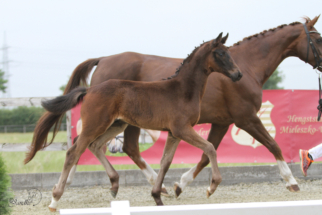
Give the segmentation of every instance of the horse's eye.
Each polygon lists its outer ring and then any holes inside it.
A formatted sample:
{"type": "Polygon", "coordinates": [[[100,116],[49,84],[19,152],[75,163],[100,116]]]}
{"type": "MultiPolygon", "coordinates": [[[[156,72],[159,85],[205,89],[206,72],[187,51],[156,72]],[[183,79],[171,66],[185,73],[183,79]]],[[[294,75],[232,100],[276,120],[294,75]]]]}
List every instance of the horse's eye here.
{"type": "Polygon", "coordinates": [[[320,38],[316,40],[318,44],[319,43],[322,43],[322,38],[320,38]]]}

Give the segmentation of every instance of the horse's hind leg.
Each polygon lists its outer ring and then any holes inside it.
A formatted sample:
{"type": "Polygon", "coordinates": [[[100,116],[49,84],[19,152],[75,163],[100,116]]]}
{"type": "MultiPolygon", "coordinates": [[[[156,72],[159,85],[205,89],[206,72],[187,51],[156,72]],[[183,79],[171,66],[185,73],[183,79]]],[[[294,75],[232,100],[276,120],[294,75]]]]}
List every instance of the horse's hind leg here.
{"type": "Polygon", "coordinates": [[[157,179],[154,185],[151,193],[157,205],[163,205],[163,203],[161,199],[161,189],[164,178],[165,175],[169,168],[178,145],[180,141],[181,140],[175,137],[169,132],[168,135],[163,154],[161,161],[160,169],[158,174],[157,179]]]}
{"type": "Polygon", "coordinates": [[[108,128],[104,134],[103,134],[92,143],[88,147],[92,153],[96,156],[103,166],[105,168],[106,172],[110,179],[111,185],[110,192],[111,190],[111,195],[115,198],[117,194],[119,186],[119,176],[118,174],[110,163],[106,158],[105,154],[102,150],[102,148],[106,143],[106,142],[125,130],[128,124],[125,123],[121,121],[118,121],[108,128]]]}
{"type": "MultiPolygon", "coordinates": [[[[124,134],[124,139],[123,150],[134,162],[141,170],[150,184],[153,186],[154,185],[157,178],[157,174],[141,156],[140,154],[139,147],[139,143],[138,143],[140,132],[140,128],[133,126],[130,125],[125,129],[124,134]]],[[[166,196],[168,197],[169,195],[166,189],[164,184],[162,184],[162,188],[161,195],[166,196]]]]}
{"type": "Polygon", "coordinates": [[[257,116],[249,117],[247,121],[240,124],[236,122],[236,126],[246,131],[258,141],[266,147],[274,156],[277,162],[278,166],[280,170],[281,177],[286,181],[286,188],[292,192],[296,192],[300,190],[297,182],[293,176],[291,171],[287,164],[284,160],[281,150],[279,146],[271,136],[265,128],[260,119],[257,116]]]}
{"type": "MultiPolygon", "coordinates": [[[[210,161],[208,157],[205,153],[203,153],[201,159],[197,165],[193,167],[182,175],[180,182],[181,183],[175,182],[174,186],[175,196],[177,197],[181,194],[185,187],[191,183],[197,176],[201,171],[202,169],[208,165],[210,161]]],[[[227,131],[229,127],[230,126],[225,126],[212,124],[212,126],[207,140],[214,145],[216,151],[220,143],[227,131]]]]}

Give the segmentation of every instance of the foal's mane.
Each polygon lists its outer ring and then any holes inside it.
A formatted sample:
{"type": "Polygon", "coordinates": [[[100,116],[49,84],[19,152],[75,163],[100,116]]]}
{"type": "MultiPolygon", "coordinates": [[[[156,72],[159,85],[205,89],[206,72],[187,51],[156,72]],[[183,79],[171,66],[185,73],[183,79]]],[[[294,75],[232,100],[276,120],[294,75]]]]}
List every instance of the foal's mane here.
{"type": "MultiPolygon", "coordinates": [[[[265,30],[257,34],[252,35],[244,38],[243,40],[239,41],[232,46],[230,47],[236,46],[243,42],[251,39],[252,38],[260,36],[258,35],[263,35],[268,32],[273,32],[277,29],[280,29],[286,26],[292,26],[300,24],[304,24],[300,22],[293,22],[287,25],[288,24],[285,24],[281,25],[274,28],[268,29],[270,30],[265,30]]],[[[302,18],[306,21],[304,22],[307,23],[311,21],[311,19],[309,17],[305,16],[302,18]]]]}
{"type": "Polygon", "coordinates": [[[171,79],[175,77],[179,74],[181,68],[186,62],[190,62],[199,48],[203,46],[203,45],[208,43],[211,41],[206,41],[208,42],[204,42],[197,47],[195,47],[195,49],[190,53],[192,54],[188,54],[188,55],[183,61],[181,64],[176,70],[175,74],[167,78],[162,79],[162,80],[166,80],[171,79]]]}

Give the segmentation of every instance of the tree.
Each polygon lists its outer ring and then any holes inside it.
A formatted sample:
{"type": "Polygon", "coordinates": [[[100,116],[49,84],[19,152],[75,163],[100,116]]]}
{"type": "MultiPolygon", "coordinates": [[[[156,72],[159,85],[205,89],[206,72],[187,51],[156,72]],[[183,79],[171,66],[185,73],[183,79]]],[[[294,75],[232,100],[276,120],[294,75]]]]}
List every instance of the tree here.
{"type": "Polygon", "coordinates": [[[277,68],[265,83],[263,86],[263,89],[284,89],[284,87],[279,87],[278,85],[284,80],[284,76],[282,72],[283,71],[281,71],[277,68]]]}
{"type": "Polygon", "coordinates": [[[67,85],[68,84],[63,85],[58,89],[62,91],[62,95],[63,94],[65,89],[67,85]]]}
{"type": "Polygon", "coordinates": [[[8,88],[4,85],[9,81],[7,80],[5,80],[4,77],[4,73],[1,69],[0,71],[0,92],[1,90],[4,94],[6,92],[6,88],[8,88]]]}

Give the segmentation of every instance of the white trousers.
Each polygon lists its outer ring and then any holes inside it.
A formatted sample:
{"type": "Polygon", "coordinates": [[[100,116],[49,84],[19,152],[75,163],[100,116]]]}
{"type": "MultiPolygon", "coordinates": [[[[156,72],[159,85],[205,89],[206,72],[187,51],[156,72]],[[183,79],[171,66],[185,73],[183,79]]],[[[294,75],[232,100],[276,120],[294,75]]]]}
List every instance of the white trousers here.
{"type": "Polygon", "coordinates": [[[310,149],[309,150],[309,154],[312,156],[313,160],[317,159],[321,157],[322,157],[322,143],[310,149]]]}

